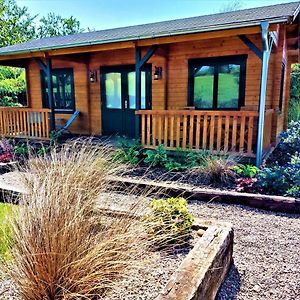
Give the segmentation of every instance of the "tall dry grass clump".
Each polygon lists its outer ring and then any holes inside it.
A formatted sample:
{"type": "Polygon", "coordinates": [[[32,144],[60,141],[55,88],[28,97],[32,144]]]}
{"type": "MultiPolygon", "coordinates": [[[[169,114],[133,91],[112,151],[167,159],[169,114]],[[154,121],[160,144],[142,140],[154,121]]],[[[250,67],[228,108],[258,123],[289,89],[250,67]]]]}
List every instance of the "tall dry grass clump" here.
{"type": "Polygon", "coordinates": [[[24,300],[85,299],[100,299],[115,282],[125,276],[130,276],[130,269],[138,266],[148,246],[148,241],[143,237],[144,232],[136,216],[140,215],[142,207],[135,204],[127,204],[130,211],[130,218],[125,214],[116,218],[109,216],[103,211],[97,209],[100,194],[105,192],[107,201],[105,206],[109,208],[109,202],[114,196],[106,177],[119,171],[119,166],[111,159],[111,148],[94,145],[88,141],[76,141],[53,150],[46,157],[32,157],[21,171],[23,172],[23,183],[29,193],[21,197],[18,216],[13,220],[12,228],[14,241],[11,247],[12,263],[6,264],[7,273],[17,288],[20,298],[24,300]]]}

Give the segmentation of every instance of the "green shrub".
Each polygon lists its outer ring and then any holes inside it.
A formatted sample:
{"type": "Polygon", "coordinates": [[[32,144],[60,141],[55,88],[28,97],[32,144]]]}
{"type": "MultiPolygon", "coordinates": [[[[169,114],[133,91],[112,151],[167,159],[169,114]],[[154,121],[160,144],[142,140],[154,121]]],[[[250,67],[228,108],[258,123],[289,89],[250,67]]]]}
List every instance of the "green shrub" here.
{"type": "Polygon", "coordinates": [[[151,212],[145,219],[149,237],[154,240],[155,246],[161,247],[165,247],[171,244],[178,244],[186,240],[189,236],[192,230],[192,225],[194,220],[192,215],[188,212],[186,200],[183,198],[169,198],[167,199],[153,200],[150,204],[151,212]]]}
{"type": "Polygon", "coordinates": [[[137,141],[130,141],[124,138],[119,140],[118,144],[119,150],[118,148],[114,155],[114,159],[125,163],[129,163],[133,165],[134,165],[138,164],[141,160],[142,159],[143,151],[141,144],[137,141]]]}
{"type": "Polygon", "coordinates": [[[22,107],[22,105],[16,101],[18,100],[13,98],[14,97],[8,96],[2,96],[0,99],[0,106],[9,107],[22,107]]]}
{"type": "Polygon", "coordinates": [[[300,197],[300,153],[296,153],[291,157],[289,162],[282,166],[277,163],[269,167],[264,167],[259,173],[257,177],[257,187],[263,192],[267,194],[280,195],[290,196],[298,198],[300,197]]]}
{"type": "Polygon", "coordinates": [[[199,151],[188,152],[186,156],[186,163],[190,168],[195,167],[204,166],[206,163],[208,157],[212,157],[212,155],[209,151],[205,150],[197,150],[199,151]]]}
{"type": "Polygon", "coordinates": [[[292,65],[291,75],[290,96],[288,114],[288,120],[289,122],[294,121],[300,121],[300,64],[296,64],[292,65]]]}
{"type": "Polygon", "coordinates": [[[13,151],[16,156],[27,156],[29,153],[29,148],[27,144],[25,143],[16,143],[14,146],[13,151]]]}
{"type": "Polygon", "coordinates": [[[163,167],[168,171],[182,171],[186,169],[186,166],[180,162],[175,160],[176,159],[170,158],[168,157],[166,161],[164,163],[163,167]]]}
{"type": "Polygon", "coordinates": [[[148,150],[145,152],[146,156],[146,157],[144,160],[145,163],[148,164],[153,167],[160,166],[162,166],[163,167],[166,163],[168,159],[167,153],[163,145],[161,143],[156,150],[148,150]]]}
{"type": "Polygon", "coordinates": [[[251,178],[255,177],[255,175],[259,172],[259,168],[258,168],[255,166],[247,164],[246,165],[242,164],[234,166],[233,165],[233,169],[239,176],[244,177],[251,178]]]}
{"type": "Polygon", "coordinates": [[[62,135],[62,131],[58,130],[54,130],[50,132],[50,145],[54,146],[55,145],[59,143],[59,139],[62,135]]]}
{"type": "Polygon", "coordinates": [[[23,143],[19,143],[14,146],[14,154],[18,156],[24,156],[28,155],[29,151],[29,149],[27,145],[28,144],[23,143]]]}

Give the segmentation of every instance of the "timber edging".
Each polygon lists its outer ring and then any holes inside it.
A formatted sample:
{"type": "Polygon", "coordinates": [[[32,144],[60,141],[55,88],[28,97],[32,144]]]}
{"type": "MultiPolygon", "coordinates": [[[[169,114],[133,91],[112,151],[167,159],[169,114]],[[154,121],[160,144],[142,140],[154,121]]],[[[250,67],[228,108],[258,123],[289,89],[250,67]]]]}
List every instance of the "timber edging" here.
{"type": "Polygon", "coordinates": [[[266,210],[270,211],[279,212],[299,214],[300,212],[300,199],[296,199],[291,197],[277,196],[260,194],[246,193],[231,191],[220,190],[209,188],[201,188],[193,186],[173,183],[161,183],[153,181],[143,180],[113,176],[109,179],[112,184],[116,184],[120,190],[120,184],[124,189],[132,187],[135,193],[142,190],[146,190],[156,195],[177,197],[182,196],[190,201],[197,200],[209,202],[217,202],[233,204],[238,204],[266,210]]]}
{"type": "Polygon", "coordinates": [[[173,273],[168,282],[160,294],[155,300],[211,300],[215,299],[216,295],[228,272],[232,263],[233,247],[233,230],[230,223],[218,224],[214,222],[207,226],[203,226],[201,220],[196,219],[193,225],[206,229],[203,235],[199,240],[183,261],[175,273],[173,273]]]}

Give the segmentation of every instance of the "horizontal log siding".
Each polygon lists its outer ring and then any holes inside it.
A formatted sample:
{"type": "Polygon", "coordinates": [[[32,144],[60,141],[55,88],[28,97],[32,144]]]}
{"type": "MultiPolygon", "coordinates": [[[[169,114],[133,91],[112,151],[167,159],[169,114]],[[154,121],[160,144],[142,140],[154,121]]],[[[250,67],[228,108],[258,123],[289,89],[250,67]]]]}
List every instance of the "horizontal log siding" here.
{"type": "MultiPolygon", "coordinates": [[[[56,59],[52,61],[53,68],[73,68],[74,76],[75,102],[75,106],[77,110],[80,110],[80,115],[69,128],[70,131],[76,133],[87,134],[90,132],[89,127],[89,108],[88,101],[87,78],[87,68],[85,62],[80,63],[74,62],[70,62],[56,59]]],[[[31,60],[28,68],[29,88],[30,95],[29,96],[29,107],[37,109],[42,107],[41,81],[40,76],[40,68],[38,64],[33,60],[31,60]]],[[[60,123],[65,124],[71,116],[70,114],[58,114],[57,112],[56,117],[61,119],[60,123]]]]}
{"type": "MultiPolygon", "coordinates": [[[[135,49],[124,49],[122,50],[117,50],[106,52],[100,52],[91,54],[90,59],[90,69],[97,70],[97,75],[98,81],[90,84],[90,100],[91,122],[91,130],[93,134],[101,134],[101,106],[100,73],[100,66],[128,65],[135,64],[135,49]]],[[[166,88],[165,88],[167,77],[163,75],[163,80],[152,80],[152,109],[164,109],[166,104],[166,88]]],[[[152,58],[148,62],[152,64],[152,76],[153,74],[155,66],[162,66],[165,71],[166,59],[159,51],[158,54],[154,54],[152,58]]],[[[146,50],[141,54],[144,55],[146,50]]]]}
{"type": "MultiPolygon", "coordinates": [[[[188,90],[188,60],[194,58],[216,57],[221,56],[248,54],[246,80],[245,106],[241,110],[252,111],[257,111],[259,102],[261,67],[261,60],[235,36],[223,38],[175,43],[162,46],[150,60],[154,73],[154,66],[161,66],[163,70],[163,80],[152,80],[152,104],[154,110],[173,109],[183,109],[187,104],[188,90]]],[[[133,48],[89,53],[81,62],[74,62],[53,59],[53,68],[74,67],[74,77],[76,104],[76,109],[81,110],[81,116],[75,121],[70,130],[75,133],[82,133],[101,134],[101,115],[100,66],[135,64],[135,51],[133,48]],[[97,82],[89,84],[88,75],[88,70],[97,70],[97,82]]],[[[270,64],[266,108],[273,108],[276,116],[278,108],[278,101],[280,85],[280,71],[284,42],[285,33],[282,25],[281,30],[279,48],[271,54],[270,64]]],[[[33,108],[42,108],[39,66],[35,61],[31,60],[27,69],[27,73],[29,92],[29,106],[33,108]]],[[[284,126],[284,118],[274,116],[273,121],[272,142],[284,126]]],[[[288,91],[289,74],[287,74],[287,84],[285,85],[284,112],[282,116],[286,114],[288,91]]],[[[259,34],[247,36],[261,49],[261,39],[259,34]]],[[[59,115],[57,116],[67,120],[71,115],[59,115]]],[[[256,122],[253,131],[256,136],[256,122]]],[[[148,49],[144,48],[143,54],[148,49]]],[[[80,58],[76,56],[76,61],[80,58]]]]}

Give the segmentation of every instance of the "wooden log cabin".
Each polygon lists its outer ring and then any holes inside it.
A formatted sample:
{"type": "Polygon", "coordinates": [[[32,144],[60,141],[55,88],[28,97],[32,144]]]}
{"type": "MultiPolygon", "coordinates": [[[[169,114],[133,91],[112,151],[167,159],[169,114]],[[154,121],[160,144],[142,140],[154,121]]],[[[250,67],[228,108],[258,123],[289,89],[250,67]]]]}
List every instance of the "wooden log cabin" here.
{"type": "Polygon", "coordinates": [[[299,2],[283,4],[142,25],[83,33],[74,35],[41,39],[6,47],[0,49],[0,64],[26,68],[28,108],[0,108],[0,134],[7,136],[37,138],[49,138],[49,131],[55,129],[55,123],[59,121],[66,122],[75,111],[81,112],[70,128],[71,133],[90,135],[123,135],[140,138],[144,147],[154,148],[163,143],[167,149],[185,148],[190,149],[207,149],[219,153],[230,152],[253,158],[260,164],[264,155],[275,145],[281,132],[286,128],[291,64],[299,62],[300,29],[299,24],[299,2]]]}

